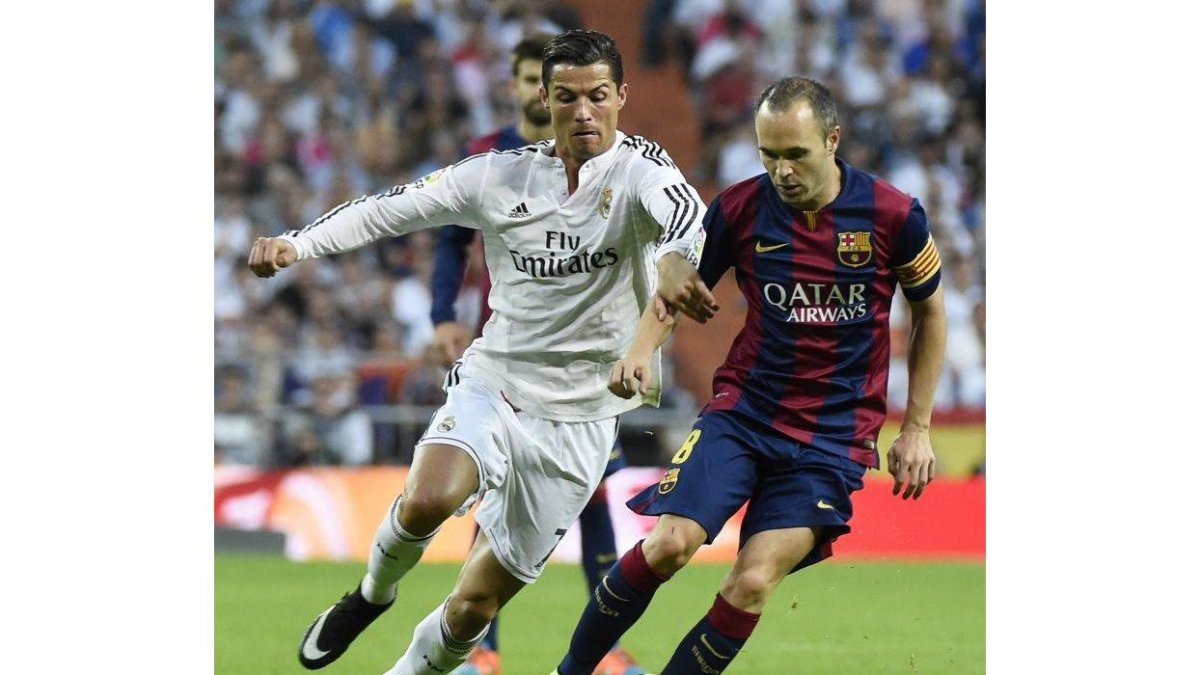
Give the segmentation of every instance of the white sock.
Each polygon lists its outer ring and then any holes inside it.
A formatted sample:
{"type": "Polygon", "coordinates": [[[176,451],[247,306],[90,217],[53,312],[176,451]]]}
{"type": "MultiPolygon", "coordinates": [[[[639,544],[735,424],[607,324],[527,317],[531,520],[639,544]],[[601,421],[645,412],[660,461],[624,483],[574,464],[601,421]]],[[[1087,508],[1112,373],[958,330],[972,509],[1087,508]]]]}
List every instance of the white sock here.
{"type": "Polygon", "coordinates": [[[396,584],[417,562],[440,528],[422,538],[406,532],[401,526],[398,519],[403,494],[394,501],[377,530],[370,554],[367,572],[362,581],[362,594],[367,601],[376,604],[386,604],[394,599],[396,592],[396,584]]]}
{"type": "Polygon", "coordinates": [[[459,640],[453,637],[446,622],[445,614],[446,602],[443,603],[419,623],[414,630],[413,639],[405,653],[385,675],[437,675],[441,673],[448,673],[463,663],[470,652],[486,636],[488,629],[487,625],[477,636],[468,641],[459,640]]]}

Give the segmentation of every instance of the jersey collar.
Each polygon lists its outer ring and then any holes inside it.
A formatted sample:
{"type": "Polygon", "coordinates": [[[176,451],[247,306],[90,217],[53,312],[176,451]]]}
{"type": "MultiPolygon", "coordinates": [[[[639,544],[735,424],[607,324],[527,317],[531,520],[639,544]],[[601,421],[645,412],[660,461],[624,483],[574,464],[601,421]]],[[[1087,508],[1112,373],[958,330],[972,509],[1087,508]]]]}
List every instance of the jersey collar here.
{"type": "MultiPolygon", "coordinates": [[[[585,162],[581,167],[581,172],[585,169],[592,171],[601,170],[609,165],[616,156],[618,150],[628,136],[618,128],[615,132],[615,140],[609,150],[585,162]]],[[[563,166],[562,161],[554,155],[556,141],[550,139],[538,153],[537,160],[544,164],[563,166]]]]}

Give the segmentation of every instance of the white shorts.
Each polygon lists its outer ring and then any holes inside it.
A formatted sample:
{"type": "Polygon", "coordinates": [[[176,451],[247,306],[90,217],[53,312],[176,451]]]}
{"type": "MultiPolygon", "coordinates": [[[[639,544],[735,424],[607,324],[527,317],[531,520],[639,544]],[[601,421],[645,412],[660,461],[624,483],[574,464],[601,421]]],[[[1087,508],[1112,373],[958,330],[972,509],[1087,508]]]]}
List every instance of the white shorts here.
{"type": "Polygon", "coordinates": [[[465,502],[456,515],[463,515],[478,498],[481,502],[474,518],[487,535],[499,562],[518,579],[528,584],[536,581],[553,550],[580,514],[601,481],[618,431],[616,417],[587,422],[558,422],[515,410],[499,393],[477,379],[465,378],[447,389],[447,402],[438,410],[417,446],[442,443],[463,449],[478,466],[480,489],[465,502]]]}

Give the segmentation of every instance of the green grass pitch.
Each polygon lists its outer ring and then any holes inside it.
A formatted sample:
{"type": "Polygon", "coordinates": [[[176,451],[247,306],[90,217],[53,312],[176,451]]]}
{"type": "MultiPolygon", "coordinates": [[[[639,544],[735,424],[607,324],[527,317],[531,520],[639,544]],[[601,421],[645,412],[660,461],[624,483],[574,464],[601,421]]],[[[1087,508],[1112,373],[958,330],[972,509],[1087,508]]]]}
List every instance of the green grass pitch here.
{"type": "MultiPolygon", "coordinates": [[[[809,675],[875,674],[968,675],[984,672],[985,573],[983,563],[830,562],[791,575],[774,594],[754,635],[726,673],[730,675],[786,674],[809,675]]],[[[296,563],[275,557],[221,554],[215,559],[215,672],[221,675],[261,675],[305,672],[295,657],[299,641],[310,620],[354,585],[365,567],[359,563],[296,563]]],[[[586,598],[582,572],[577,565],[550,565],[539,582],[523,590],[502,613],[501,640],[504,675],[547,675],[562,655],[586,598]]],[[[445,597],[456,577],[458,565],[419,565],[401,583],[398,603],[369,628],[340,660],[321,671],[330,675],[384,673],[405,650],[414,625],[445,597]]],[[[693,565],[660,590],[649,610],[623,641],[651,673],[663,667],[681,636],[707,611],[728,565],[693,565]]]]}

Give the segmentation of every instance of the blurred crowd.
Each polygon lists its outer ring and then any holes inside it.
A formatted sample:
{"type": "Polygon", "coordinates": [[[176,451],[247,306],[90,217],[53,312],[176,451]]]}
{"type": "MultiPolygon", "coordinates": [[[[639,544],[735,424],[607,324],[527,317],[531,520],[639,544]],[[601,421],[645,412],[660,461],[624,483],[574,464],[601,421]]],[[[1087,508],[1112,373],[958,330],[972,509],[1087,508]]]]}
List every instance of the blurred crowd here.
{"type": "MultiPolygon", "coordinates": [[[[583,27],[579,13],[564,3],[535,0],[215,0],[215,293],[217,461],[278,466],[403,461],[404,439],[367,412],[389,404],[439,405],[443,370],[428,348],[433,332],[429,317],[433,232],[421,232],[297,267],[268,281],[254,278],[244,264],[252,239],[302,227],[344,201],[402,184],[459,159],[468,139],[512,122],[516,114],[509,90],[511,48],[525,35],[583,27]]],[[[921,198],[941,247],[950,327],[946,374],[936,403],[941,408],[978,407],[984,404],[984,0],[650,0],[645,11],[641,45],[622,45],[627,62],[637,58],[640,67],[676,69],[691,87],[704,141],[701,163],[687,169],[693,182],[716,189],[761,172],[753,131],[751,103],[766,83],[783,74],[809,75],[830,85],[839,101],[845,135],[839,155],[921,198]]],[[[894,312],[893,404],[903,407],[906,319],[900,302],[894,312]]],[[[481,251],[473,249],[458,309],[459,320],[472,326],[480,305],[471,280],[482,272],[481,251]]]]}

